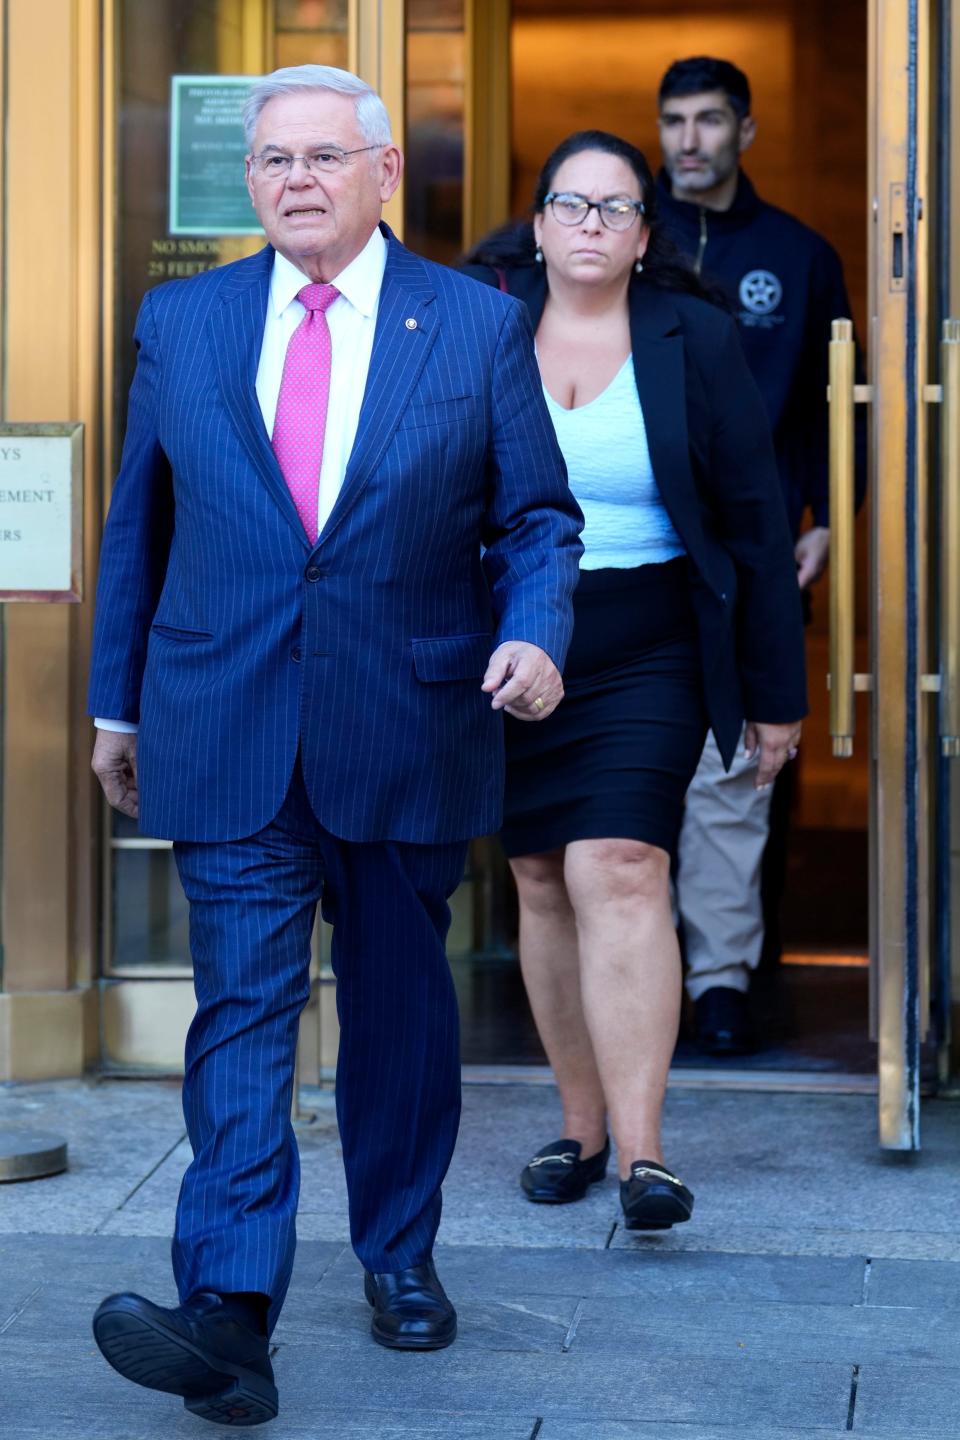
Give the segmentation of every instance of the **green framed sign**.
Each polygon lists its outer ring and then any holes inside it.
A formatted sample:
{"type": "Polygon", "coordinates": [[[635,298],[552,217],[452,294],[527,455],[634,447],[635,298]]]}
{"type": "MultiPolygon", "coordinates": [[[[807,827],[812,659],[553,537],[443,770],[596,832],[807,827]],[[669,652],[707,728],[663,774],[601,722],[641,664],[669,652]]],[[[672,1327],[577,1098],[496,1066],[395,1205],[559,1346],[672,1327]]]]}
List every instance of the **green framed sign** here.
{"type": "Polygon", "coordinates": [[[254,78],[250,76],[198,75],[176,75],[171,78],[170,141],[169,235],[217,236],[261,234],[244,181],[245,141],[242,124],[242,111],[254,78]]]}

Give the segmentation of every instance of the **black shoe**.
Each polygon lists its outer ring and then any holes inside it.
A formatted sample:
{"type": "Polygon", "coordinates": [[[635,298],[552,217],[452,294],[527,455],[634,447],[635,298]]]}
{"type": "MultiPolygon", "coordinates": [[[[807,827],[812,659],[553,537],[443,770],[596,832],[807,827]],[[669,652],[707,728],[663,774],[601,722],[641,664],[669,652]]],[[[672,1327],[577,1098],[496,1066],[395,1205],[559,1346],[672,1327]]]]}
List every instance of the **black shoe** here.
{"type": "Polygon", "coordinates": [[[559,1204],[580,1200],[584,1197],[589,1186],[604,1179],[610,1154],[610,1145],[608,1137],[602,1150],[584,1160],[580,1160],[581,1144],[573,1140],[561,1139],[546,1146],[533,1157],[520,1174],[521,1187],[530,1200],[538,1203],[559,1204]]]}
{"type": "Polygon", "coordinates": [[[705,991],[694,1003],[696,1042],[702,1053],[713,1056],[731,1056],[752,1053],[756,1048],[756,1038],[747,994],[729,986],[714,986],[705,991]]]}
{"type": "Polygon", "coordinates": [[[392,1273],[364,1273],[364,1293],[374,1312],[371,1324],[372,1337],[381,1345],[395,1349],[428,1350],[443,1348],[453,1343],[457,1333],[457,1315],[438,1278],[433,1261],[392,1273]]]}
{"type": "Polygon", "coordinates": [[[269,1356],[268,1336],[255,1333],[237,1320],[219,1295],[200,1291],[182,1306],[166,1309],[132,1293],[112,1295],[101,1303],[92,1319],[95,1341],[109,1364],[126,1378],[142,1386],[182,1396],[187,1410],[211,1422],[232,1426],[253,1426],[273,1419],[278,1414],[278,1395],[269,1356]]]}
{"type": "Polygon", "coordinates": [[[633,1230],[653,1230],[666,1229],[690,1219],[694,1204],[694,1196],[682,1182],[656,1162],[639,1160],[632,1163],[630,1178],[620,1183],[620,1197],[625,1219],[625,1228],[633,1230]]]}

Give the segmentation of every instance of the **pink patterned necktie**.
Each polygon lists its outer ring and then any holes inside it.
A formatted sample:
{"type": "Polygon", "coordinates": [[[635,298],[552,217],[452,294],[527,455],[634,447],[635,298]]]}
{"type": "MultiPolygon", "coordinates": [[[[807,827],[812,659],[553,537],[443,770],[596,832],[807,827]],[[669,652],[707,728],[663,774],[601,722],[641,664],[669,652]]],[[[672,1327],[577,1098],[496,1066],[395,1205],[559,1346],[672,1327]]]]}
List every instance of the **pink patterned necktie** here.
{"type": "Polygon", "coordinates": [[[286,352],[272,438],[274,451],[309,540],[313,545],[318,537],[318,495],[329,393],[332,352],[330,332],[325,312],[340,293],[333,285],[313,283],[302,288],[297,295],[307,312],[289,341],[286,352]]]}

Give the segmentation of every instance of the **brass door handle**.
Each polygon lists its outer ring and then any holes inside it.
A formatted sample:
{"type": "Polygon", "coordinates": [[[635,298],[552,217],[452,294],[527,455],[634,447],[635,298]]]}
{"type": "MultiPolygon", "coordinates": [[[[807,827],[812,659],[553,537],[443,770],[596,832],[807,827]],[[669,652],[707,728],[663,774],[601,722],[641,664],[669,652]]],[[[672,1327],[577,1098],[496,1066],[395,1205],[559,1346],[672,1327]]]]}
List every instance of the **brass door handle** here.
{"type": "Polygon", "coordinates": [[[829,592],[830,630],[830,729],[835,757],[852,757],[855,723],[854,690],[865,688],[864,677],[855,676],[855,566],[854,543],[855,498],[855,404],[871,398],[870,388],[855,384],[856,355],[852,321],[846,318],[832,321],[829,349],[829,385],[827,394],[829,415],[830,559],[829,592]]]}
{"type": "Polygon", "coordinates": [[[943,323],[940,351],[941,365],[941,459],[940,524],[941,531],[940,584],[940,737],[942,755],[950,757],[960,757],[960,319],[946,319],[943,323]]]}

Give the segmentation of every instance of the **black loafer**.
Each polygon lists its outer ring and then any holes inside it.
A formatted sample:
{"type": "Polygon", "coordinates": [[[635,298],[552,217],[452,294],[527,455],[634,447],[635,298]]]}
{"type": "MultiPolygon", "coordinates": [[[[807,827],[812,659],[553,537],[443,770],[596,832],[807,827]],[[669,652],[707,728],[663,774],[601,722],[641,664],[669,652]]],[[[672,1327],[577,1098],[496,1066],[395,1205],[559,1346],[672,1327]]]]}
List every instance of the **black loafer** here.
{"type": "Polygon", "coordinates": [[[228,1426],[253,1426],[273,1419],[278,1414],[278,1395],[270,1362],[268,1337],[250,1331],[228,1312],[219,1294],[200,1292],[179,1308],[163,1308],[134,1293],[111,1295],[100,1304],[93,1318],[93,1333],[98,1346],[108,1363],[126,1378],[142,1386],[182,1396],[186,1409],[203,1419],[228,1426]]]}
{"type": "Polygon", "coordinates": [[[610,1144],[608,1136],[602,1150],[584,1160],[580,1158],[581,1146],[579,1142],[561,1139],[544,1147],[531,1159],[521,1173],[520,1181],[523,1191],[532,1202],[550,1204],[562,1204],[583,1199],[590,1185],[604,1180],[610,1155],[610,1144]]]}
{"type": "Polygon", "coordinates": [[[443,1348],[453,1343],[457,1333],[457,1315],[440,1282],[432,1260],[423,1264],[392,1273],[364,1273],[364,1293],[374,1312],[371,1324],[372,1337],[380,1344],[391,1349],[428,1350],[443,1348]]]}
{"type": "Polygon", "coordinates": [[[666,1229],[690,1219],[694,1204],[694,1195],[682,1182],[656,1162],[640,1160],[632,1163],[630,1178],[620,1183],[620,1196],[625,1219],[625,1228],[633,1230],[655,1230],[666,1229]]]}
{"type": "Polygon", "coordinates": [[[728,986],[713,986],[704,992],[694,1003],[695,1032],[698,1048],[705,1054],[718,1057],[751,1054],[757,1049],[757,1042],[747,994],[728,986]]]}

